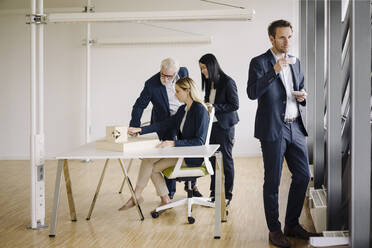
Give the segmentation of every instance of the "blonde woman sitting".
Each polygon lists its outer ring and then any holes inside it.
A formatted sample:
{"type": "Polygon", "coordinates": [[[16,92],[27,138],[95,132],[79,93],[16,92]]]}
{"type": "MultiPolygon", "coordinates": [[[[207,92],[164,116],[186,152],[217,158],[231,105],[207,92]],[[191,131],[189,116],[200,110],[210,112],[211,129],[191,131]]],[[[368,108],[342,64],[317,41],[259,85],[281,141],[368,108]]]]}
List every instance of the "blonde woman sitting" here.
{"type": "MultiPolygon", "coordinates": [[[[209,120],[209,116],[206,107],[200,97],[199,91],[191,78],[186,77],[178,80],[175,85],[175,95],[179,101],[186,104],[180,106],[176,114],[161,122],[139,128],[130,127],[127,132],[131,135],[145,134],[158,131],[164,129],[177,129],[177,140],[169,140],[163,141],[157,146],[160,148],[179,146],[200,146],[205,144],[209,120]]],[[[164,179],[161,173],[164,169],[174,166],[177,162],[177,158],[156,158],[152,159],[143,159],[140,168],[135,191],[135,195],[139,203],[143,202],[142,192],[147,185],[150,178],[155,186],[157,193],[161,200],[160,206],[167,204],[171,201],[168,195],[168,190],[164,179]]],[[[203,162],[203,158],[185,158],[185,162],[188,167],[195,167],[200,166],[203,162]]],[[[136,205],[131,197],[119,210],[126,210],[136,205]]]]}

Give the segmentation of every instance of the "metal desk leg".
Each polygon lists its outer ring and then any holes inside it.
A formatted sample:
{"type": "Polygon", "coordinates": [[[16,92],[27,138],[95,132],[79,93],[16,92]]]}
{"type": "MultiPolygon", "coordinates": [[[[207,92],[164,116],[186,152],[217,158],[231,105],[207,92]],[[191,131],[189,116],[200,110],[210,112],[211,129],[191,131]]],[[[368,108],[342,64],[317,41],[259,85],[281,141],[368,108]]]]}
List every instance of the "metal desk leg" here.
{"type": "Polygon", "coordinates": [[[64,163],[64,161],[60,159],[58,162],[56,177],[55,186],[54,196],[54,200],[52,214],[51,219],[50,232],[49,237],[55,237],[56,231],[57,220],[58,214],[59,200],[61,185],[62,168],[64,163]]]}
{"type": "Polygon", "coordinates": [[[125,177],[127,180],[130,191],[135,202],[138,213],[140,216],[142,222],[144,219],[144,217],[142,211],[135,195],[134,190],[129,177],[126,169],[124,165],[124,163],[122,159],[118,159],[122,169],[125,177]]]}
{"type": "Polygon", "coordinates": [[[72,193],[71,182],[69,173],[68,162],[66,158],[64,161],[64,175],[65,179],[66,189],[68,200],[69,207],[70,211],[70,216],[72,221],[76,221],[77,220],[76,215],[75,206],[72,193]]]}
{"type": "MultiPolygon", "coordinates": [[[[125,174],[124,173],[124,178],[122,182],[122,184],[119,191],[119,194],[121,194],[126,180],[125,174]]],[[[133,160],[134,159],[130,159],[127,171],[129,172],[127,173],[129,173],[133,160]]]]}
{"type": "MultiPolygon", "coordinates": [[[[215,177],[215,219],[214,238],[216,239],[220,239],[221,235],[221,214],[222,212],[221,203],[222,199],[221,194],[221,177],[222,173],[221,168],[222,157],[221,152],[217,152],[216,155],[215,177]]],[[[224,204],[222,204],[222,205],[226,205],[224,204]]]]}
{"type": "Polygon", "coordinates": [[[101,175],[99,182],[97,186],[97,188],[94,196],[89,210],[88,215],[86,218],[86,220],[90,220],[91,215],[95,205],[96,200],[97,200],[100,189],[105,173],[105,171],[107,167],[109,160],[110,159],[106,159],[104,167],[102,172],[101,175]]]}
{"type": "Polygon", "coordinates": [[[227,213],[226,206],[225,189],[225,177],[224,173],[223,156],[221,152],[218,161],[219,159],[219,165],[221,173],[220,179],[221,179],[221,216],[221,222],[227,222],[227,213]]]}

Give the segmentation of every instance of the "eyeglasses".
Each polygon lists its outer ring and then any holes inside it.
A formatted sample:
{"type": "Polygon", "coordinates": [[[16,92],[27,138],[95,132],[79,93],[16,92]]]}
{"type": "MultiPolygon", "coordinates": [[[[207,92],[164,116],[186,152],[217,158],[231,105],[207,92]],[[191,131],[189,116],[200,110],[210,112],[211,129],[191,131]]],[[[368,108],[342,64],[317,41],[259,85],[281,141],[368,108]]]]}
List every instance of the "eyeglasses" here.
{"type": "Polygon", "coordinates": [[[163,72],[160,72],[160,76],[161,78],[165,78],[169,80],[173,79],[175,75],[176,74],[171,75],[167,75],[162,73],[163,72]]]}

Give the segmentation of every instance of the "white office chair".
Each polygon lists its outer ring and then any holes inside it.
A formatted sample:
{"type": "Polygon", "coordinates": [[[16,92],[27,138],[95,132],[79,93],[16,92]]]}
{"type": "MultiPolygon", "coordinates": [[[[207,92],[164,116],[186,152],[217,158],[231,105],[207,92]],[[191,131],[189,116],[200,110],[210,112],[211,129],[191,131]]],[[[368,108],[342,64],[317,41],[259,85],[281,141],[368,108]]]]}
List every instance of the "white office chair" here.
{"type": "MultiPolygon", "coordinates": [[[[179,158],[175,166],[174,167],[170,167],[162,171],[165,176],[170,179],[175,179],[178,181],[185,181],[188,183],[187,198],[182,199],[165,205],[157,208],[151,213],[152,217],[155,218],[159,217],[159,211],[160,211],[178,206],[187,204],[188,208],[188,223],[193,224],[196,220],[191,216],[192,206],[194,204],[210,207],[214,207],[216,205],[214,203],[210,202],[210,198],[202,197],[193,197],[192,194],[191,181],[196,179],[196,178],[214,174],[213,169],[208,157],[204,157],[204,163],[198,167],[187,167],[185,163],[183,158],[179,158]]],[[[209,145],[210,136],[214,117],[214,113],[215,111],[213,107],[208,107],[209,117],[210,118],[208,128],[206,140],[205,145],[209,145]]]]}

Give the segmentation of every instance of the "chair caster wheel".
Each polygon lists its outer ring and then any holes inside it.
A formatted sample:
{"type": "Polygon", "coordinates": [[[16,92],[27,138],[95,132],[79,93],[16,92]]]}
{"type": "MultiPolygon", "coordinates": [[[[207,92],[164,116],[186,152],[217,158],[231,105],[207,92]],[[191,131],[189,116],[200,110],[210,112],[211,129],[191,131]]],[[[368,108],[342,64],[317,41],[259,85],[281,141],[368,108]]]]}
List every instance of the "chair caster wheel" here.
{"type": "Polygon", "coordinates": [[[193,224],[195,222],[195,218],[191,217],[188,217],[188,220],[189,224],[193,224]]]}
{"type": "Polygon", "coordinates": [[[156,212],[155,210],[151,212],[152,219],[153,218],[158,218],[159,216],[159,212],[156,212]]]}

